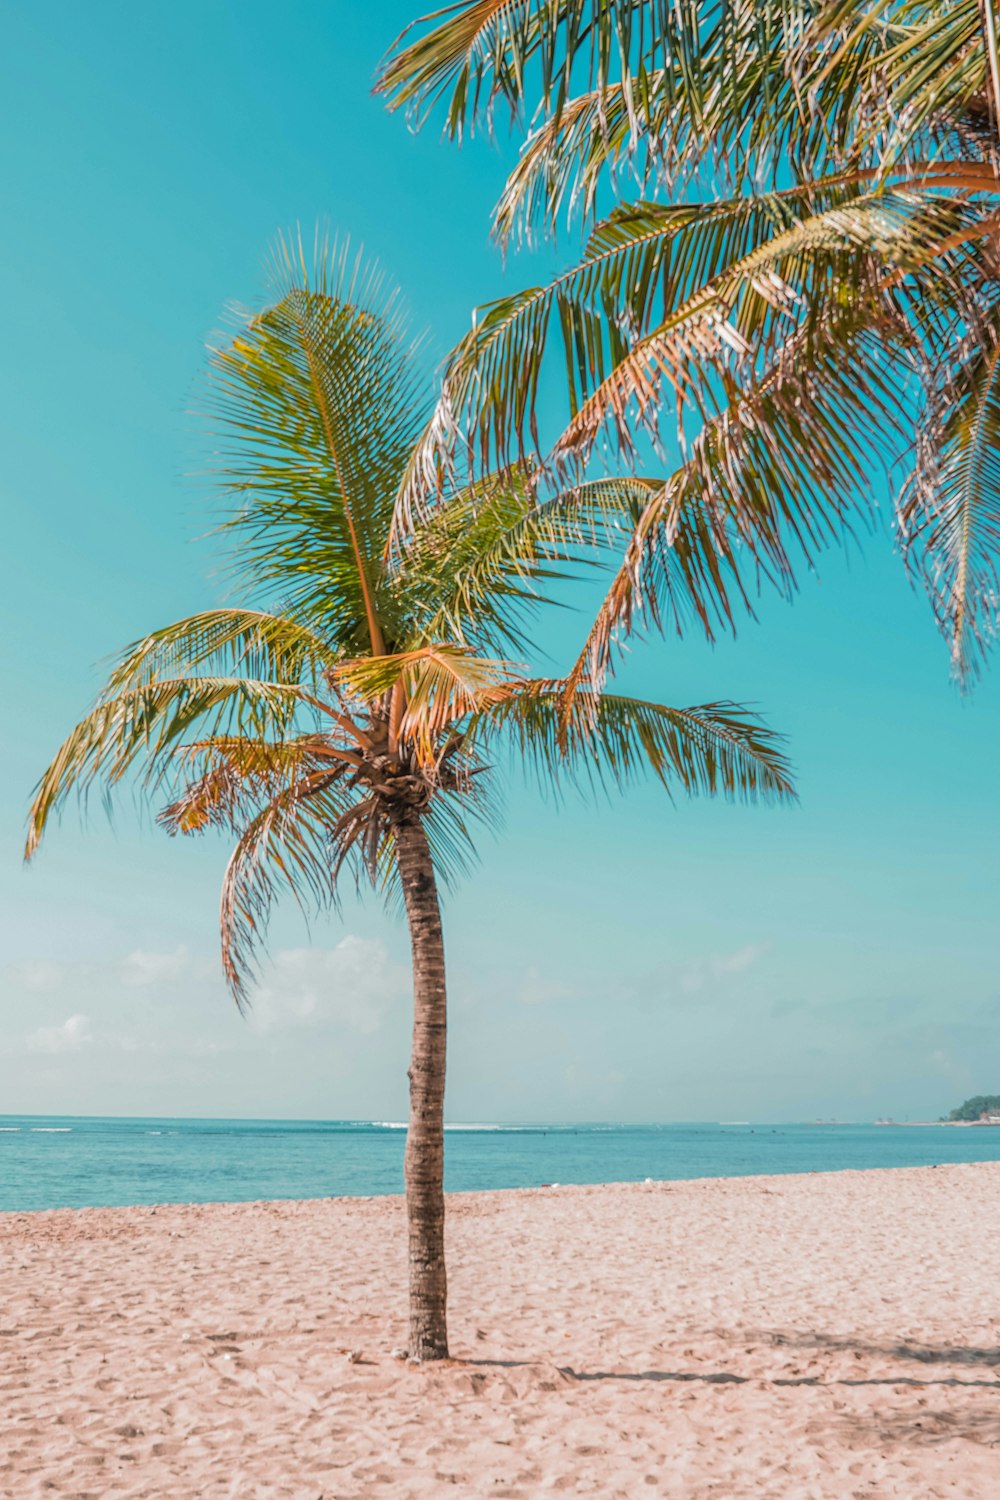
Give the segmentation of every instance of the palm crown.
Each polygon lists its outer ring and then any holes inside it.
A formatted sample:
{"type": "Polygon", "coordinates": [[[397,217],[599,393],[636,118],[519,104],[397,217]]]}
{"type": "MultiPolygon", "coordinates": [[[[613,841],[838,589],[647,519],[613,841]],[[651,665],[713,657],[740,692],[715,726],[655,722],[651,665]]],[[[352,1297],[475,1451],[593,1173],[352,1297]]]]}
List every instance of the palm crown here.
{"type": "Polygon", "coordinates": [[[392,824],[404,807],[421,813],[439,873],[450,874],[470,849],[470,819],[489,810],[486,757],[504,756],[501,737],[540,775],[622,783],[643,769],[683,789],[761,797],[789,795],[789,771],[777,739],[740,705],[723,702],[682,709],[579,688],[568,704],[562,680],[524,676],[506,658],[527,645],[528,614],[573,561],[598,547],[603,528],[635,499],[627,485],[598,481],[542,505],[523,476],[499,475],[441,496],[419,532],[397,547],[391,540],[395,494],[426,410],[393,296],[344,254],[320,257],[312,278],[290,245],[279,255],[280,298],[214,356],[218,412],[227,439],[222,479],[240,502],[230,518],[241,573],[263,593],[281,598],[279,611],[238,606],[213,609],[154,632],[124,653],[97,705],[67,739],[38,786],[27,848],[32,853],[52,812],[70,791],[100,780],[110,787],[140,766],[150,787],[170,789],[160,821],[173,834],[221,826],[238,834],[223,893],[222,934],[226,973],[238,998],[245,995],[249,960],[273,896],[282,888],[321,905],[333,897],[343,865],[383,887],[395,880],[392,824]]]}
{"type": "Polygon", "coordinates": [[[763,576],[788,591],[802,566],[873,502],[879,474],[892,477],[897,539],[914,573],[926,585],[960,677],[976,671],[998,622],[1000,522],[996,477],[1000,442],[1000,304],[996,296],[1000,73],[994,7],[970,0],[945,5],[921,0],[669,0],[480,0],[440,12],[417,37],[404,36],[384,65],[380,85],[395,103],[421,109],[443,98],[453,134],[505,107],[533,122],[496,212],[501,241],[576,212],[602,215],[577,263],[553,281],[484,308],[447,365],[443,407],[450,421],[429,427],[403,496],[408,513],[419,508],[433,462],[446,462],[454,431],[464,429],[481,465],[531,454],[557,486],[584,472],[599,445],[634,462],[637,434],[645,433],[676,459],[647,500],[582,661],[592,673],[607,663],[612,638],[638,614],[679,626],[688,607],[707,633],[732,624],[763,576]],[[568,370],[563,420],[540,440],[532,419],[550,356],[568,370]],[[643,197],[614,207],[630,174],[643,197]]]}

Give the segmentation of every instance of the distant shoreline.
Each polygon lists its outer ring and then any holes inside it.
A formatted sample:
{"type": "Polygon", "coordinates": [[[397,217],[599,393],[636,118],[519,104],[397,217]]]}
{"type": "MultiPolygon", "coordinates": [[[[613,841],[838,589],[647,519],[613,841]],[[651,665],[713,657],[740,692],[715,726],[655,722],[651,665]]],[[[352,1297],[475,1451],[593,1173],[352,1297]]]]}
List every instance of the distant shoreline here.
{"type": "Polygon", "coordinates": [[[909,1128],[943,1127],[954,1128],[1000,1128],[1000,1121],[962,1120],[915,1121],[877,1120],[872,1123],[878,1126],[901,1126],[909,1128]]]}

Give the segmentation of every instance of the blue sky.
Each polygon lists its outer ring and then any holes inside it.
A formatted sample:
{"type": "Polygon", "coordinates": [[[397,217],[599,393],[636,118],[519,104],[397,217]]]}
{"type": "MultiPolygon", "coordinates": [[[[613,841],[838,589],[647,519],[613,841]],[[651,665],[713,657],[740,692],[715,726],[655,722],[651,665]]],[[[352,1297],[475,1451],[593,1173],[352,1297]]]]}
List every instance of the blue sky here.
{"type": "MultiPolygon", "coordinates": [[[[417,327],[430,326],[442,351],[464,331],[473,304],[542,277],[554,254],[515,256],[505,272],[488,240],[488,220],[506,158],[481,141],[459,150],[386,114],[368,89],[380,51],[411,15],[410,0],[180,3],[155,10],[102,2],[15,8],[8,16],[0,74],[8,121],[1,170],[4,356],[0,370],[4,703],[0,881],[0,1111],[398,1117],[404,1112],[408,1006],[405,931],[372,903],[306,932],[291,911],[274,923],[273,961],[250,1023],[238,1018],[220,984],[215,939],[224,842],[170,842],[125,805],[111,830],[96,809],[85,833],[71,812],[27,873],[18,854],[28,793],[49,756],[98,688],[102,659],[148,629],[223,597],[205,484],[195,406],[204,348],[229,300],[252,302],[262,293],[261,264],[277,230],[322,221],[364,245],[403,286],[417,327]]],[[[596,810],[511,787],[505,830],[446,909],[453,1011],[449,1113],[455,1119],[929,1117],[974,1092],[1000,1090],[996,745],[1000,721],[997,669],[964,701],[949,682],[945,652],[883,529],[849,559],[831,555],[791,608],[769,599],[735,644],[636,644],[624,673],[630,687],[678,704],[727,697],[756,701],[789,736],[803,802],[794,812],[669,803],[653,787],[596,810]]]]}

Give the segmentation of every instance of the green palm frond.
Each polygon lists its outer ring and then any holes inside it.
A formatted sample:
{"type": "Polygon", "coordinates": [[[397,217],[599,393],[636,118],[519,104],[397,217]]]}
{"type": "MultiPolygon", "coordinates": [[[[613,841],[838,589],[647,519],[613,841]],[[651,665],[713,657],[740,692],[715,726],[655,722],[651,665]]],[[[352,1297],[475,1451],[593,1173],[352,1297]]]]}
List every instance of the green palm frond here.
{"type": "MultiPolygon", "coordinates": [[[[930,222],[914,225],[910,204],[902,209],[880,196],[806,217],[739,258],[674,305],[657,325],[638,336],[600,380],[576,360],[582,378],[571,396],[575,412],[552,450],[561,457],[572,453],[586,462],[600,433],[609,427],[618,449],[631,459],[635,452],[634,431],[641,426],[658,433],[660,412],[669,399],[677,415],[679,442],[686,440],[690,415],[700,423],[712,420],[745,371],[758,371],[776,358],[782,361],[791,342],[798,342],[797,359],[807,358],[809,339],[795,338],[801,329],[820,335],[836,320],[840,338],[852,330],[891,325],[891,306],[878,294],[880,262],[893,253],[916,257],[931,235],[938,239],[956,223],[952,206],[936,204],[925,215],[930,222]],[[866,265],[858,253],[878,254],[880,260],[866,265]]],[[[634,310],[637,322],[648,317],[649,299],[646,292],[634,310]]],[[[643,223],[658,216],[644,213],[643,223]]]]}
{"type": "Polygon", "coordinates": [[[925,154],[929,137],[953,131],[956,118],[976,113],[992,88],[989,13],[979,0],[932,4],[924,0],[758,0],[751,5],[732,0],[472,0],[416,21],[395,43],[380,72],[378,86],[393,107],[406,106],[420,118],[442,101],[448,129],[454,137],[505,101],[514,116],[543,118],[531,146],[537,188],[550,167],[556,191],[535,201],[551,212],[559,196],[592,193],[600,171],[627,156],[644,155],[667,186],[705,165],[736,182],[742,174],[775,179],[780,168],[806,175],[885,151],[893,161],[925,154]]]}
{"type": "Polygon", "coordinates": [[[992,11],[979,0],[948,0],[948,4],[916,0],[832,0],[820,9],[813,28],[817,40],[828,43],[821,78],[840,92],[842,112],[853,110],[858,145],[876,153],[886,169],[917,154],[936,154],[933,143],[980,132],[986,115],[997,112],[995,44],[990,38],[992,11]],[[867,84],[865,109],[859,109],[859,97],[867,84]]]}
{"type": "Polygon", "coordinates": [[[180,677],[209,667],[228,674],[244,673],[252,678],[290,683],[301,682],[304,688],[317,688],[323,673],[336,664],[337,654],[319,633],[287,616],[243,608],[219,608],[188,617],[151,633],[125,650],[109,677],[108,691],[144,686],[164,677],[180,677]]]}
{"type": "Polygon", "coordinates": [[[622,77],[630,110],[638,110],[649,87],[649,77],[669,64],[671,75],[696,59],[710,29],[721,27],[726,35],[738,21],[740,7],[729,0],[706,4],[690,0],[515,0],[467,0],[421,18],[399,37],[381,67],[377,86],[394,107],[405,106],[421,115],[442,100],[450,134],[458,136],[479,118],[491,118],[495,104],[502,101],[516,114],[526,105],[528,87],[537,92],[546,111],[558,115],[572,92],[571,81],[582,75],[590,87],[604,89],[622,77]],[[429,28],[410,41],[413,27],[429,28]]]}
{"type": "MultiPolygon", "coordinates": [[[[474,834],[475,829],[495,829],[499,816],[497,784],[484,774],[464,779],[461,795],[451,792],[440,792],[430,804],[424,825],[436,871],[447,888],[452,889],[474,868],[478,857],[474,834]]],[[[386,896],[393,903],[399,900],[398,875],[394,864],[390,864],[384,882],[386,896]]]]}
{"type": "Polygon", "coordinates": [[[517,623],[526,609],[543,599],[543,591],[565,575],[571,553],[580,547],[583,525],[570,526],[571,506],[539,504],[531,467],[523,466],[489,474],[436,501],[419,530],[402,533],[390,565],[390,576],[408,615],[405,644],[412,649],[445,638],[476,646],[487,640],[505,650],[524,639],[517,623]]]}
{"type": "MultiPolygon", "coordinates": [[[[392,105],[423,112],[442,100],[454,135],[504,102],[529,132],[497,209],[494,228],[503,243],[618,196],[622,172],[670,203],[625,205],[596,226],[580,262],[552,281],[482,308],[448,363],[441,402],[408,467],[398,503],[402,523],[419,514],[452,453],[475,471],[534,458],[544,481],[562,486],[584,473],[595,443],[634,466],[637,447],[650,440],[665,460],[672,423],[687,475],[677,491],[696,529],[670,543],[686,556],[666,558],[659,574],[673,592],[661,610],[651,590],[648,516],[630,546],[630,565],[647,576],[617,583],[622,625],[641,594],[654,615],[673,615],[693,558],[704,572],[692,605],[701,619],[715,582],[758,568],[787,588],[791,547],[768,527],[783,507],[747,505],[735,530],[717,522],[756,448],[787,450],[790,437],[775,430],[739,447],[746,463],[725,471],[733,447],[717,433],[780,369],[806,323],[825,326],[816,372],[799,371],[803,397],[840,413],[859,455],[872,434],[865,403],[894,414],[890,427],[912,419],[916,364],[931,368],[927,426],[900,446],[918,447],[914,478],[900,498],[900,529],[963,675],[971,671],[993,633],[995,536],[977,499],[977,522],[960,541],[955,486],[978,489],[995,439],[987,421],[974,422],[976,458],[944,416],[944,392],[964,408],[970,386],[993,357],[989,336],[978,363],[968,334],[991,313],[1000,205],[1000,19],[982,0],[586,0],[467,0],[416,23],[392,48],[378,83],[392,105]],[[828,397],[820,389],[830,370],[827,335],[845,340],[845,367],[857,372],[862,341],[873,359],[854,400],[835,371],[828,397]],[[541,434],[541,414],[557,371],[565,371],[566,408],[556,432],[541,434]],[[711,205],[677,201],[707,182],[730,195],[711,205]],[[699,495],[692,486],[689,453],[702,473],[699,495]],[[946,445],[932,454],[931,433],[946,445]],[[737,536],[742,555],[725,550],[737,536]]],[[[786,518],[816,511],[819,531],[844,510],[843,469],[828,493],[830,432],[818,462],[786,518]]],[[[713,613],[732,619],[731,602],[720,592],[713,613]]],[[[608,645],[608,612],[596,627],[608,645]]]]}
{"type": "MultiPolygon", "coordinates": [[[[641,442],[651,440],[663,456],[677,444],[684,460],[650,514],[643,512],[616,590],[618,600],[601,614],[587,668],[598,680],[611,636],[634,619],[636,599],[653,619],[694,613],[711,634],[714,621],[733,622],[733,598],[743,607],[762,578],[793,588],[797,568],[865,509],[871,480],[898,460],[910,442],[924,348],[983,298],[996,277],[997,179],[992,165],[974,162],[931,162],[879,182],[872,172],[848,172],[783,191],[702,204],[624,206],[596,228],[581,263],[553,281],[486,308],[448,362],[441,409],[411,461],[397,509],[402,520],[429,509],[422,477],[460,459],[474,467],[532,461],[542,483],[565,487],[580,478],[598,444],[634,466],[641,442]],[[561,432],[544,450],[539,427],[541,395],[561,365],[568,409],[561,432]]],[[[958,572],[969,592],[960,607],[938,612],[942,621],[991,616],[989,573],[980,568],[958,572]]],[[[925,528],[935,546],[945,533],[925,528]]]]}
{"type": "Polygon", "coordinates": [[[156,680],[138,688],[125,689],[102,699],[68,736],[36,788],[30,812],[26,857],[33,855],[48,821],[73,789],[83,795],[97,782],[110,791],[135,768],[140,768],[147,785],[153,786],[170,770],[177,748],[194,729],[204,738],[230,733],[253,738],[282,739],[311,707],[299,686],[235,677],[190,677],[156,680]]]}
{"type": "Polygon", "coordinates": [[[667,178],[675,185],[679,175],[676,137],[662,116],[677,120],[672,101],[662,100],[654,79],[650,114],[642,112],[638,124],[627,108],[624,88],[620,83],[570,99],[558,114],[546,118],[528,135],[493,213],[493,235],[506,248],[514,239],[530,240],[534,227],[542,225],[555,233],[563,216],[569,224],[575,214],[587,220],[594,211],[602,183],[624,168],[643,191],[653,180],[667,178]]]}
{"type": "Polygon", "coordinates": [[[512,318],[485,347],[478,328],[457,355],[446,381],[446,399],[465,406],[481,453],[501,443],[533,404],[539,385],[549,318],[571,374],[580,374],[573,416],[549,456],[559,473],[586,464],[597,438],[605,433],[630,462],[635,458],[635,430],[645,417],[655,428],[668,393],[686,459],[659,491],[644,487],[623,576],[676,623],[693,611],[710,635],[715,621],[733,622],[732,594],[745,607],[759,572],[787,588],[794,581],[793,547],[807,561],[860,510],[876,470],[874,456],[887,466],[903,444],[901,426],[912,367],[905,328],[893,299],[893,264],[913,265],[965,217],[951,198],[916,206],[904,195],[860,194],[856,183],[829,184],[826,206],[805,218],[795,216],[809,200],[803,192],[766,196],[752,203],[660,209],[650,204],[614,216],[590,242],[608,258],[596,280],[554,293],[538,324],[533,313],[519,329],[512,318]],[[644,333],[658,299],[677,297],[669,316],[644,333]],[[627,317],[640,332],[627,347],[620,328],[627,317]],[[670,589],[658,607],[650,582],[670,589]],[[869,253],[859,268],[858,247],[869,253]]]}
{"type": "Polygon", "coordinates": [[[731,403],[699,431],[685,460],[666,481],[649,489],[575,671],[601,683],[610,667],[612,644],[642,621],[683,636],[692,620],[708,639],[735,627],[737,612],[751,612],[762,580],[790,596],[800,570],[869,513],[864,503],[880,468],[885,471],[903,438],[887,396],[887,376],[879,374],[880,346],[864,334],[851,341],[830,335],[823,349],[815,336],[800,362],[796,339],[760,380],[733,391],[731,403]]]}
{"type": "Polygon", "coordinates": [[[237,531],[242,571],[259,587],[272,588],[296,617],[311,623],[342,651],[383,650],[392,621],[383,622],[382,558],[393,499],[425,409],[416,396],[418,371],[404,343],[397,295],[364,275],[344,250],[318,253],[316,270],[310,273],[299,250],[284,243],[276,275],[281,299],[250,321],[228,346],[214,352],[215,412],[226,446],[220,460],[220,479],[240,503],[228,525],[237,531]]]}
{"type": "Polygon", "coordinates": [[[531,680],[489,714],[473,720],[469,732],[471,740],[488,745],[501,729],[512,737],[519,758],[532,767],[543,785],[566,777],[586,787],[612,785],[619,791],[640,777],[652,773],[669,790],[675,788],[689,794],[721,795],[749,801],[785,800],[794,797],[790,768],[779,736],[764,727],[756,715],[738,703],[721,702],[680,709],[612,693],[597,693],[562,680],[531,680]]]}
{"type": "Polygon", "coordinates": [[[643,511],[652,481],[635,476],[581,481],[549,498],[539,497],[531,467],[489,476],[484,483],[467,486],[443,503],[436,503],[417,528],[404,537],[396,574],[412,618],[407,644],[416,646],[447,639],[471,646],[480,653],[530,652],[529,614],[553,602],[553,590],[620,551],[622,538],[643,511]]]}
{"type": "Polygon", "coordinates": [[[775,6],[735,6],[704,28],[701,47],[666,70],[647,70],[640,99],[630,98],[628,70],[618,81],[580,93],[546,114],[528,134],[494,211],[493,233],[503,246],[516,237],[530,239],[535,226],[556,230],[561,217],[589,219],[603,190],[620,196],[624,177],[649,197],[659,190],[675,204],[689,185],[709,179],[726,195],[777,190],[792,178],[798,187],[813,188],[846,173],[872,170],[872,161],[858,146],[859,121],[867,118],[866,102],[879,99],[878,74],[865,71],[885,51],[881,44],[855,50],[836,75],[829,74],[825,47],[803,34],[803,19],[779,1],[775,6]],[[848,64],[854,77],[844,77],[848,64]]]}

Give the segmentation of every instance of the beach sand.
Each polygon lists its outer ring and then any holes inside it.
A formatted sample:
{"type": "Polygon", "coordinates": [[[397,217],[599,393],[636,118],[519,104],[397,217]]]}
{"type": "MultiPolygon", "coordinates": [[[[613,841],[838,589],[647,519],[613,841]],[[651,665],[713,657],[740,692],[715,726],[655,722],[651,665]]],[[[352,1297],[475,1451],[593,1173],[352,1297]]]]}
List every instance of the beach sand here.
{"type": "Polygon", "coordinates": [[[405,1235],[401,1200],[377,1199],[0,1214],[3,1274],[0,1316],[0,1495],[14,1499],[154,1497],[158,1500],[358,1500],[362,1497],[676,1497],[680,1500],[848,1497],[987,1499],[1000,1493],[1000,1164],[457,1195],[448,1199],[453,1363],[421,1370],[391,1356],[405,1341],[405,1235]]]}

